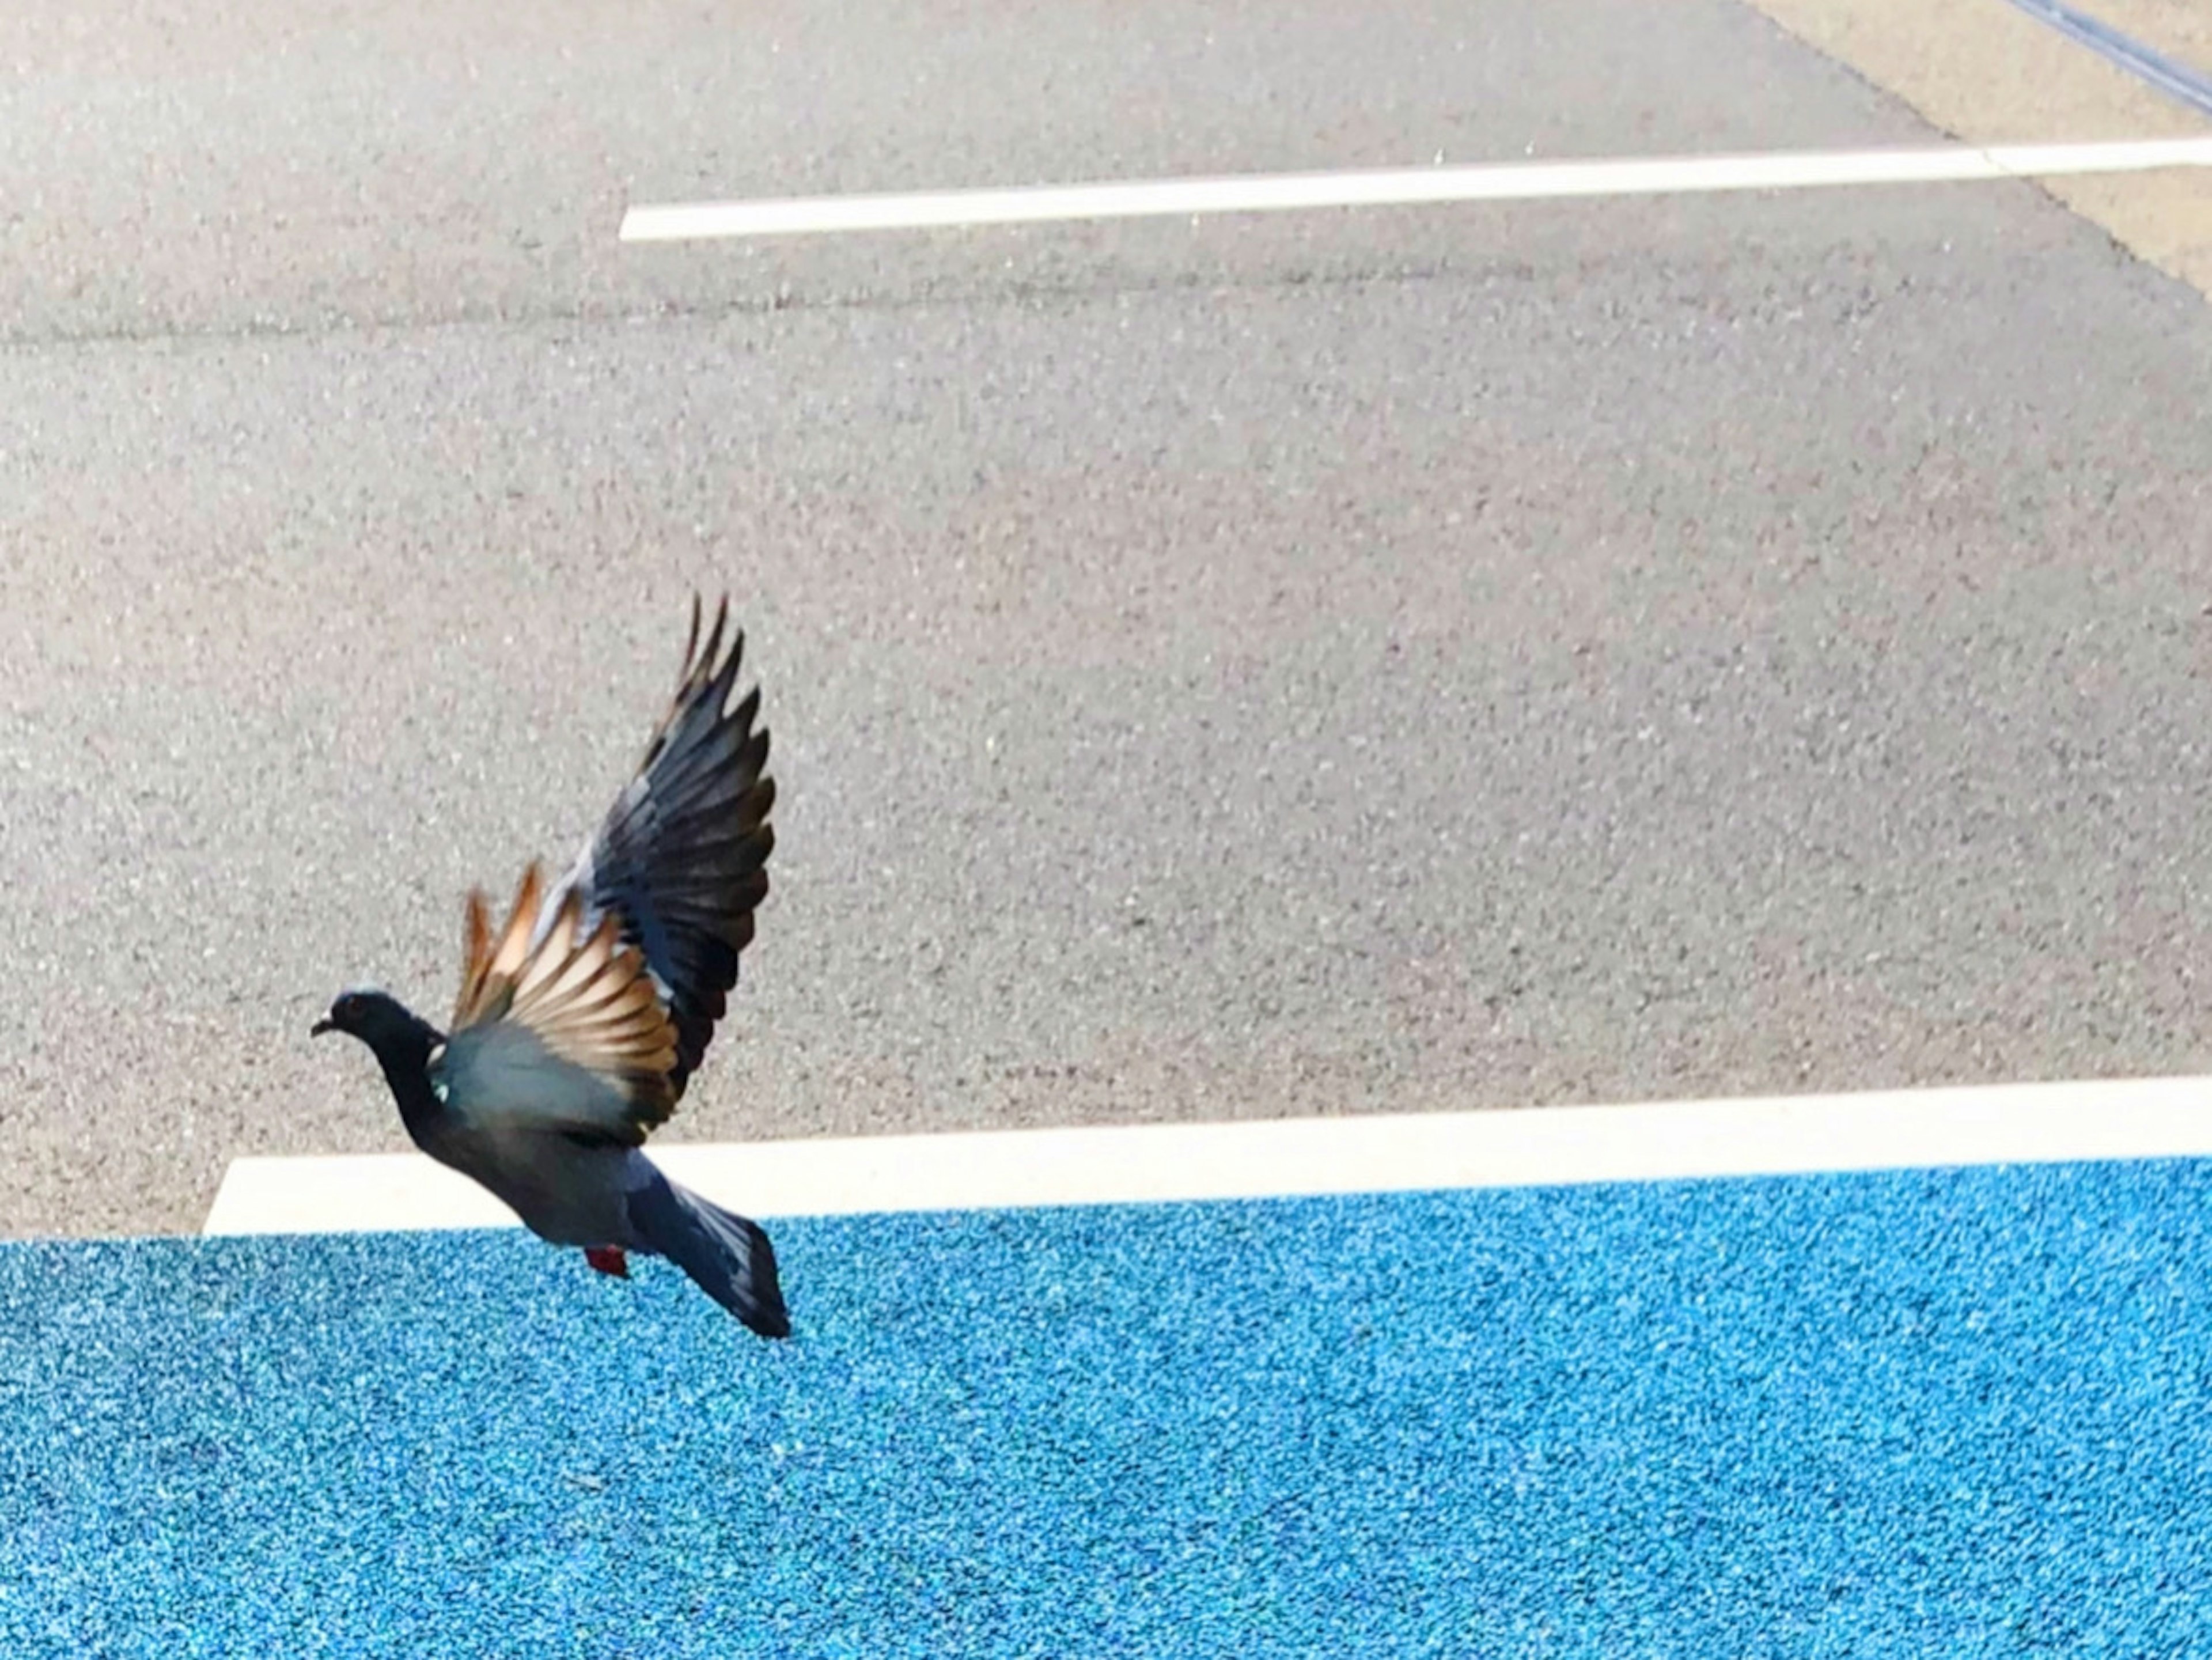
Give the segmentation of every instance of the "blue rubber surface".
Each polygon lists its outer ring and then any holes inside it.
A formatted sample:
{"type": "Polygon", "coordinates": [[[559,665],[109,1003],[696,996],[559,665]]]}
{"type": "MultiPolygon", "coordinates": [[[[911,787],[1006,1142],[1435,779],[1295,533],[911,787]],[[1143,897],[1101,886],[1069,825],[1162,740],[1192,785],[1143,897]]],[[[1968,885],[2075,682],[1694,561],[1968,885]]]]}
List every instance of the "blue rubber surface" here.
{"type": "Polygon", "coordinates": [[[781,1347],[758,1342],[657,1262],[623,1286],[518,1233],[21,1245],[0,1250],[0,1655],[710,1656],[2203,1654],[2212,1645],[2212,1166],[2178,1162],[1247,1203],[787,1221],[775,1228],[799,1335],[781,1347]]]}

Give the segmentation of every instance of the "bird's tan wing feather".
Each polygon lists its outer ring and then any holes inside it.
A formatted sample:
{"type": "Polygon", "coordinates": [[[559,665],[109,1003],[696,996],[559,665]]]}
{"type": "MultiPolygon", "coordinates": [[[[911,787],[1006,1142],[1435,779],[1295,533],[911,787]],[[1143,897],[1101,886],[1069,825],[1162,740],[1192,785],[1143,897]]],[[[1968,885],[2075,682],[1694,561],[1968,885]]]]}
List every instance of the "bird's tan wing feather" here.
{"type": "Polygon", "coordinates": [[[550,921],[543,914],[545,895],[539,868],[534,862],[523,876],[504,927],[494,935],[483,892],[472,891],[468,900],[464,972],[451,1028],[455,1034],[505,1021],[530,1031],[555,1055],[602,1079],[623,1094],[639,1135],[667,1119],[676,1099],[670,1077],[678,1059],[677,1032],[638,949],[622,942],[620,918],[607,913],[587,935],[580,927],[583,898],[572,889],[562,894],[550,921]]]}

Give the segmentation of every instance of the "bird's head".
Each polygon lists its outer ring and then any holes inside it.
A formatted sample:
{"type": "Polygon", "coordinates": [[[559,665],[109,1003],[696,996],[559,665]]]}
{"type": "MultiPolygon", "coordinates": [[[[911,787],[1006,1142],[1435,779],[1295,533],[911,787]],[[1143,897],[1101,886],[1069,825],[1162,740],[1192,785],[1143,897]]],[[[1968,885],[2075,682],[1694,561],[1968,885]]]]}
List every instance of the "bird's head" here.
{"type": "Polygon", "coordinates": [[[415,1031],[422,1022],[389,994],[373,988],[344,991],[333,1001],[327,1014],[311,1027],[313,1037],[337,1031],[354,1036],[374,1047],[415,1031]]]}
{"type": "Polygon", "coordinates": [[[398,1104],[402,1119],[420,1144],[423,1128],[442,1109],[429,1073],[430,1061],[442,1042],[442,1034],[388,994],[371,988],[345,991],[334,1000],[327,1014],[312,1025],[312,1036],[340,1031],[360,1039],[374,1054],[398,1104]]]}

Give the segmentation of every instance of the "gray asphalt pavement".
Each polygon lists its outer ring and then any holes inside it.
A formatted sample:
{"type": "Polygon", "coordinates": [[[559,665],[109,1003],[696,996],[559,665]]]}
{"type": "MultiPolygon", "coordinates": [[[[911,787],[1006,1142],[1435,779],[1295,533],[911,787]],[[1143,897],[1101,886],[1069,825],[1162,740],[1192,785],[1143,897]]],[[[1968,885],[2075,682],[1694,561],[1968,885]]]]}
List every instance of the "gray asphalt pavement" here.
{"type": "Polygon", "coordinates": [[[783,784],[775,888],[738,1011],[671,1133],[692,1138],[1466,1106],[2212,1069],[2205,789],[2212,733],[2212,314],[2028,185],[1355,213],[639,249],[614,240],[625,202],[1407,161],[1929,142],[1903,106],[1732,3],[1403,8],[1382,21],[1325,5],[544,7],[526,25],[454,6],[256,6],[183,30],[121,0],[0,22],[0,854],[14,970],[0,1012],[0,1231],[192,1228],[231,1156],[403,1146],[380,1082],[306,1029],[339,985],[373,980],[441,1012],[453,992],[464,891],[570,854],[632,764],[674,673],[690,585],[729,586],[749,629],[783,784]]]}

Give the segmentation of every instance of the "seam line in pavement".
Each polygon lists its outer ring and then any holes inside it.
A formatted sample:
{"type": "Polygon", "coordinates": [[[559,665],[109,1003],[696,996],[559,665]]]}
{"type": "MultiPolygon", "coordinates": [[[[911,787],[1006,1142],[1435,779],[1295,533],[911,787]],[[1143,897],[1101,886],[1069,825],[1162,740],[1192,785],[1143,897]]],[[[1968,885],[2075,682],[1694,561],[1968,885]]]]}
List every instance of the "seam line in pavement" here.
{"type": "Polygon", "coordinates": [[[2055,0],[2011,0],[2017,8],[2130,73],[2163,94],[2212,117],[2212,79],[2091,15],[2055,0]]]}

